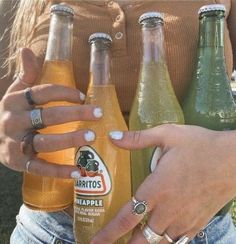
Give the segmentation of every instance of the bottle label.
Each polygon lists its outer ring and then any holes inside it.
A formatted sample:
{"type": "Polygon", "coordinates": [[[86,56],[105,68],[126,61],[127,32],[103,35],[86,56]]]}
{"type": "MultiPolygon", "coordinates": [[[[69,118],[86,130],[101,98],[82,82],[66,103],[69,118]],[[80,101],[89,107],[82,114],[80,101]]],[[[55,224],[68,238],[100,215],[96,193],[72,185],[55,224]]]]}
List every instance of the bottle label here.
{"type": "Polygon", "coordinates": [[[149,169],[151,173],[154,171],[161,156],[162,156],[162,152],[161,148],[157,147],[153,150],[153,151],[150,161],[149,165],[149,169]]]}
{"type": "MultiPolygon", "coordinates": [[[[98,154],[92,147],[88,146],[83,146],[77,151],[75,161],[76,159],[76,165],[78,166],[80,173],[82,177],[76,181],[75,186],[75,193],[82,196],[102,196],[107,194],[111,191],[112,185],[111,178],[109,174],[108,170],[105,164],[101,158],[98,154]]],[[[97,202],[96,202],[90,202],[91,206],[101,205],[97,202]]]]}

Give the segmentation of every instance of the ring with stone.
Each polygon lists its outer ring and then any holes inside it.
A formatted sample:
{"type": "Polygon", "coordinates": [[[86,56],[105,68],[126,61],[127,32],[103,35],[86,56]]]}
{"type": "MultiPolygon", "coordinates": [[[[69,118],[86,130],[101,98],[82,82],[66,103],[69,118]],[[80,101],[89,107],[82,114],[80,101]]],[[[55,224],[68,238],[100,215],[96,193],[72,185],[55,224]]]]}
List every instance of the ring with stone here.
{"type": "Polygon", "coordinates": [[[33,129],[41,129],[45,127],[42,119],[42,108],[36,108],[32,110],[31,109],[30,114],[31,122],[33,129]]]}
{"type": "Polygon", "coordinates": [[[135,199],[137,198],[133,197],[132,196],[132,201],[133,205],[132,212],[134,215],[145,215],[147,211],[147,208],[148,206],[146,201],[139,201],[135,199]]]}
{"type": "Polygon", "coordinates": [[[148,225],[145,225],[145,226],[142,231],[143,234],[148,243],[152,244],[156,244],[160,242],[163,238],[163,236],[161,235],[159,235],[152,230],[148,225]]]}

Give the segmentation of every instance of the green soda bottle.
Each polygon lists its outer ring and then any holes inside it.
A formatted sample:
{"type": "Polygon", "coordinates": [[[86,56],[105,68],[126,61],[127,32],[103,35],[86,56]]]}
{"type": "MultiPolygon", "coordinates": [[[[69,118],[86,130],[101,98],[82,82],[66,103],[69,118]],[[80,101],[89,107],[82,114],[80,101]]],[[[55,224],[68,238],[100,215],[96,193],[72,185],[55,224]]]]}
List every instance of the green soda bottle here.
{"type": "MultiPolygon", "coordinates": [[[[143,49],[143,56],[141,66],[140,74],[135,97],[131,111],[129,122],[129,130],[140,130],[154,127],[162,124],[171,123],[184,124],[184,116],[173,89],[166,62],[164,46],[163,23],[163,16],[158,12],[148,12],[140,16],[139,22],[142,27],[143,49]]],[[[161,152],[161,149],[157,148],[148,148],[143,150],[139,150],[131,152],[132,193],[133,194],[146,177],[154,170],[161,152]]]]}
{"type": "MultiPolygon", "coordinates": [[[[231,130],[236,128],[236,107],[230,86],[230,80],[227,74],[226,69],[224,51],[224,28],[225,6],[220,4],[213,4],[201,7],[199,11],[199,31],[198,52],[196,62],[196,67],[194,71],[191,83],[183,103],[183,110],[185,117],[186,124],[197,125],[210,129],[219,131],[224,130],[231,130]]],[[[228,211],[230,204],[227,205],[218,213],[221,214],[228,211]]]]}

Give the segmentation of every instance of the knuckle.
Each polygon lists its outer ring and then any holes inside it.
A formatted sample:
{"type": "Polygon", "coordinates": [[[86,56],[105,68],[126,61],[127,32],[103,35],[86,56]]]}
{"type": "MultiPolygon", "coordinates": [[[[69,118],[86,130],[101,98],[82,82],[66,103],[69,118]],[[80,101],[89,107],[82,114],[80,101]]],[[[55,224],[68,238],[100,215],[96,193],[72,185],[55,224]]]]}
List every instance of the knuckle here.
{"type": "Polygon", "coordinates": [[[1,127],[2,131],[6,134],[10,134],[13,130],[13,129],[15,126],[16,117],[12,112],[8,111],[9,112],[4,112],[1,118],[1,127]]]}
{"type": "Polygon", "coordinates": [[[2,98],[1,102],[3,109],[8,110],[9,110],[14,102],[15,98],[14,100],[14,95],[12,94],[7,94],[2,98]]]}
{"type": "Polygon", "coordinates": [[[81,136],[77,134],[80,132],[76,133],[72,133],[74,132],[68,134],[68,146],[70,146],[70,147],[78,145],[78,144],[80,141],[81,136]]]}
{"type": "Polygon", "coordinates": [[[141,136],[142,132],[141,131],[137,131],[132,134],[133,138],[132,138],[134,143],[138,145],[141,143],[141,136]]]}
{"type": "Polygon", "coordinates": [[[118,221],[119,225],[118,225],[120,229],[122,232],[126,232],[128,230],[132,229],[134,227],[134,223],[132,218],[130,216],[126,215],[122,215],[118,217],[118,221]]]}

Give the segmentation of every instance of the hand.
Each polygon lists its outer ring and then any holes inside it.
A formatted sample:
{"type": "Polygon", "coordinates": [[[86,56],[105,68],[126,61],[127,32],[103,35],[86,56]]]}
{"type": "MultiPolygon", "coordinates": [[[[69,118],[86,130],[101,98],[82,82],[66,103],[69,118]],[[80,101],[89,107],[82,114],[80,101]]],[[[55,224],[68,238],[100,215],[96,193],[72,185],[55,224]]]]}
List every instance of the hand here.
{"type": "MultiPolygon", "coordinates": [[[[9,168],[19,171],[25,171],[27,162],[31,159],[30,173],[41,175],[54,177],[69,178],[78,174],[71,173],[79,171],[76,166],[57,165],[38,158],[23,154],[20,149],[22,139],[26,133],[32,129],[30,114],[32,107],[28,103],[24,95],[24,89],[28,87],[32,87],[31,91],[34,102],[39,106],[52,101],[65,101],[73,103],[82,103],[81,97],[81,92],[75,89],[51,84],[39,85],[34,86],[36,82],[39,73],[36,58],[31,50],[25,48],[21,50],[22,67],[22,71],[18,77],[9,88],[0,103],[0,162],[9,168]]],[[[60,150],[71,147],[91,144],[95,138],[95,134],[91,131],[85,130],[81,130],[59,135],[47,135],[39,134],[34,137],[33,142],[34,149],[38,152],[48,152],[60,150]],[[89,139],[88,135],[93,135],[89,139]]],[[[46,108],[42,110],[42,118],[45,126],[60,124],[71,121],[86,120],[94,120],[98,118],[101,113],[96,117],[96,112],[101,109],[94,106],[82,105],[66,106],[46,108]]]]}
{"type": "MultiPolygon", "coordinates": [[[[205,227],[208,222],[220,209],[236,195],[236,181],[235,177],[236,169],[235,160],[236,132],[232,131],[222,132],[213,131],[196,126],[178,125],[164,125],[138,132],[112,132],[111,135],[113,143],[120,147],[128,149],[138,149],[153,146],[157,146],[162,148],[162,155],[153,173],[148,176],[135,193],[135,198],[141,201],[145,200],[148,205],[148,218],[147,223],[153,231],[160,235],[167,233],[173,240],[177,240],[181,237],[185,235],[192,239],[199,231],[205,227]]],[[[110,244],[129,231],[136,227],[143,217],[132,214],[132,203],[130,200],[118,213],[116,217],[95,236],[91,243],[94,244],[110,244]]],[[[148,243],[144,237],[140,229],[136,229],[129,243],[140,244],[148,243]]],[[[170,243],[163,239],[160,243],[170,243]]]]}

